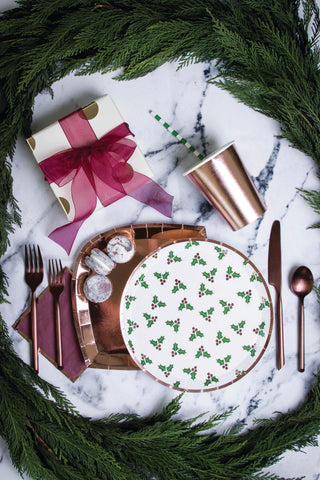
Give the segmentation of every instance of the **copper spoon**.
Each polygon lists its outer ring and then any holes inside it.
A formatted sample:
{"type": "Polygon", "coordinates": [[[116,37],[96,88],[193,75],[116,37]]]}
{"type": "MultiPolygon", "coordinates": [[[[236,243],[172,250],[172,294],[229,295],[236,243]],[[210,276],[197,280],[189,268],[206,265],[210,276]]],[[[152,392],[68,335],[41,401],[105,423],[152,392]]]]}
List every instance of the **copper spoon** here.
{"type": "Polygon", "coordinates": [[[303,372],[305,368],[305,342],[304,335],[305,331],[304,320],[304,297],[309,294],[312,290],[314,281],[312,273],[308,267],[304,266],[299,266],[294,272],[292,276],[290,286],[293,293],[299,297],[300,301],[299,329],[299,339],[298,362],[298,371],[303,372]]]}

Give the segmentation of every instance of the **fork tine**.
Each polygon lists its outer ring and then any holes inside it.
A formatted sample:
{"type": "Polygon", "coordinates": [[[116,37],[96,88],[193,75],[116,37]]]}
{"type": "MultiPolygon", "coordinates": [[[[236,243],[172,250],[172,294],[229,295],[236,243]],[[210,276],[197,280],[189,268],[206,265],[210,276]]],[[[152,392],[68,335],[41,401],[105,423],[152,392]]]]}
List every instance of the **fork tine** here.
{"type": "Polygon", "coordinates": [[[42,272],[43,270],[43,262],[41,253],[39,245],[37,245],[38,256],[37,254],[38,261],[39,271],[42,272]]]}
{"type": "Polygon", "coordinates": [[[37,260],[37,255],[35,247],[35,245],[32,245],[31,256],[32,261],[32,265],[31,267],[33,272],[37,272],[38,271],[37,260]]]}
{"type": "Polygon", "coordinates": [[[49,283],[53,282],[52,281],[52,272],[51,259],[49,259],[49,270],[48,274],[49,278],[49,283]]]}
{"type": "Polygon", "coordinates": [[[29,258],[27,245],[25,245],[25,271],[28,272],[29,272],[29,258]]]}
{"type": "Polygon", "coordinates": [[[59,260],[60,274],[61,279],[61,283],[64,284],[64,280],[63,269],[61,260],[59,260]]]}

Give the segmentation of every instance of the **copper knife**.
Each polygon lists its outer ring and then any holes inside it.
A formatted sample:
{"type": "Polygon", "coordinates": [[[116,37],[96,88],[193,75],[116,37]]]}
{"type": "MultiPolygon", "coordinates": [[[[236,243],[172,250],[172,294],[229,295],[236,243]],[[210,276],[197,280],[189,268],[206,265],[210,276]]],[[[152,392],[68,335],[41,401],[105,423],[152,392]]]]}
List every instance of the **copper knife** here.
{"type": "Polygon", "coordinates": [[[282,300],[281,295],[282,282],[281,261],[281,234],[280,223],[277,219],[273,224],[271,230],[269,243],[268,266],[268,281],[270,285],[274,286],[276,293],[276,332],[277,354],[277,366],[279,370],[285,365],[284,352],[284,343],[283,320],[282,300]]]}

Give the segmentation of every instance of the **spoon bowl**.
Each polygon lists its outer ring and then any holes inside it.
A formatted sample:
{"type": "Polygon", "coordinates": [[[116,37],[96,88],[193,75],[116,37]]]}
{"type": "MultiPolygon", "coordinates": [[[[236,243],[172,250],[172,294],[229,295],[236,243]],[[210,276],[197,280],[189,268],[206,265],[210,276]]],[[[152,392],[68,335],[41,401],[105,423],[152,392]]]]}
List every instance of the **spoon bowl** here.
{"type": "Polygon", "coordinates": [[[300,303],[299,326],[299,334],[298,363],[298,371],[303,372],[305,368],[305,343],[304,336],[305,338],[304,304],[304,298],[312,291],[314,282],[312,273],[308,267],[304,266],[299,266],[294,272],[291,279],[290,286],[292,291],[299,299],[300,303]]]}

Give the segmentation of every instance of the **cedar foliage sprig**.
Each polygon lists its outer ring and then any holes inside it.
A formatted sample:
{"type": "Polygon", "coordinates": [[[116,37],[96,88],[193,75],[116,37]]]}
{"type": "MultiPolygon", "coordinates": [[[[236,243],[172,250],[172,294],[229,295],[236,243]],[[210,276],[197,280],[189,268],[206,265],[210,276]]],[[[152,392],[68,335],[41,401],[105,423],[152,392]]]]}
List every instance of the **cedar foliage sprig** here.
{"type": "MultiPolygon", "coordinates": [[[[43,90],[50,90],[54,82],[73,72],[79,75],[115,71],[119,79],[126,80],[144,75],[167,62],[178,60],[181,68],[192,62],[217,61],[218,76],[213,82],[256,110],[280,121],[283,136],[294,146],[312,157],[320,165],[320,126],[319,122],[320,100],[317,39],[319,35],[319,13],[314,0],[245,0],[241,1],[203,0],[147,0],[20,0],[17,7],[0,16],[0,88],[6,103],[0,117],[0,257],[7,250],[10,234],[20,221],[19,209],[13,195],[11,169],[17,136],[29,134],[35,97],[43,90]]],[[[7,442],[13,463],[20,473],[26,473],[34,479],[110,479],[114,480],[169,479],[280,479],[276,475],[262,474],[261,469],[275,462],[284,451],[315,444],[320,430],[320,375],[316,376],[315,385],[305,402],[295,410],[261,422],[251,431],[239,435],[240,428],[237,424],[224,434],[208,433],[231,412],[220,414],[202,422],[199,418],[182,421],[173,417],[179,410],[180,396],[172,402],[161,413],[145,418],[129,415],[115,415],[105,419],[94,421],[78,414],[61,392],[38,377],[32,369],[21,361],[14,351],[4,321],[0,316],[0,434],[7,442]]],[[[0,302],[5,300],[7,278],[0,271],[0,302]]],[[[319,197],[311,192],[308,197],[313,207],[318,205],[319,197]]]]}
{"type": "Polygon", "coordinates": [[[295,410],[257,423],[257,428],[238,435],[243,426],[238,424],[219,436],[213,429],[230,414],[232,410],[201,421],[201,417],[180,421],[176,416],[180,407],[181,395],[176,398],[158,414],[143,418],[130,414],[116,414],[104,419],[94,420],[79,415],[65,397],[53,386],[44,381],[15,354],[6,328],[2,322],[0,353],[0,422],[1,434],[8,444],[12,461],[21,475],[25,473],[35,479],[66,480],[137,480],[154,478],[160,480],[188,480],[273,479],[282,480],[279,476],[259,473],[261,469],[274,463],[286,449],[298,450],[309,445],[316,445],[317,436],[320,432],[319,417],[320,393],[320,375],[316,375],[315,384],[306,402],[295,410]]]}

